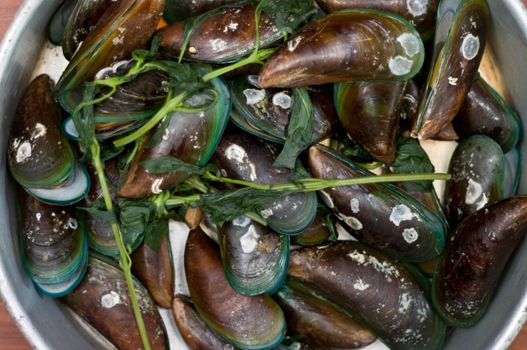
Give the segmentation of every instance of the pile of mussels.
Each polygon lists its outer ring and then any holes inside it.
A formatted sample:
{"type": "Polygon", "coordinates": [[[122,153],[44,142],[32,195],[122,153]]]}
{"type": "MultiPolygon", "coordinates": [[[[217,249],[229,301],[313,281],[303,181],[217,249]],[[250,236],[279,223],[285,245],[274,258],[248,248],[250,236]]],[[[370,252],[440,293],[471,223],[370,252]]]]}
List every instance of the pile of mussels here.
{"type": "Polygon", "coordinates": [[[19,186],[20,247],[23,266],[41,294],[59,298],[120,349],[169,348],[167,335],[157,307],[170,308],[182,336],[191,349],[348,349],[366,346],[378,338],[392,349],[441,349],[447,327],[471,327],[483,316],[508,261],[527,229],[527,197],[516,196],[519,176],[521,123],[516,114],[478,72],[486,45],[490,16],[486,0],[316,0],[271,0],[253,1],[219,0],[65,0],[48,25],[50,41],[61,46],[69,64],[56,86],[46,74],[31,81],[16,111],[8,147],[8,167],[19,186]],[[434,173],[434,167],[420,144],[432,140],[459,141],[450,163],[443,202],[429,181],[402,181],[411,174],[434,173]],[[186,220],[190,229],[183,257],[189,296],[174,295],[174,272],[170,240],[182,239],[169,231],[169,219],[186,220]],[[382,178],[399,180],[387,184],[368,180],[382,178]],[[142,317],[134,315],[134,295],[142,317]],[[141,338],[141,327],[148,333],[148,343],[141,338]],[[343,186],[351,178],[359,182],[343,186]],[[134,277],[126,278],[130,266],[134,277]]]}

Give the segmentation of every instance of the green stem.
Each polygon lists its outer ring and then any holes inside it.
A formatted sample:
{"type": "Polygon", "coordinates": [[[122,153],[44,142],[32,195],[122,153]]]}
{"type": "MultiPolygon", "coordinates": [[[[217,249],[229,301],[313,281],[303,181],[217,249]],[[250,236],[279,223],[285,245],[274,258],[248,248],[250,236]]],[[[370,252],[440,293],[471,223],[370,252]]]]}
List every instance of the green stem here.
{"type": "MultiPolygon", "coordinates": [[[[119,250],[120,265],[122,269],[127,285],[132,308],[143,345],[145,350],[151,350],[147,332],[142,316],[139,305],[131,272],[132,263],[121,233],[119,225],[116,223],[112,223],[111,226],[114,237],[119,250]]],[[[115,214],[112,200],[106,179],[103,165],[100,156],[100,147],[97,141],[95,139],[91,147],[92,161],[94,166],[100,183],[106,208],[108,212],[115,214]]]]}
{"type": "Polygon", "coordinates": [[[183,105],[183,101],[188,97],[188,93],[182,93],[173,98],[169,95],[168,100],[158,112],[146,123],[143,126],[132,133],[124,137],[118,139],[113,142],[115,147],[123,147],[139,138],[144,135],[153,128],[164,118],[170,113],[174,111],[179,107],[183,105]]]}
{"type": "Polygon", "coordinates": [[[206,172],[203,177],[209,180],[238,185],[253,188],[259,190],[311,192],[337,187],[368,184],[394,182],[424,181],[445,180],[449,180],[452,176],[448,174],[394,174],[375,176],[370,176],[342,179],[315,179],[311,178],[298,180],[293,183],[281,183],[268,185],[262,184],[258,184],[246,181],[227,178],[217,176],[210,172],[206,172]]]}
{"type": "Polygon", "coordinates": [[[263,61],[272,55],[277,49],[272,48],[268,48],[260,51],[256,51],[246,58],[225,67],[220,68],[208,73],[208,74],[204,75],[202,79],[206,82],[242,67],[252,64],[263,64],[263,61]]]}

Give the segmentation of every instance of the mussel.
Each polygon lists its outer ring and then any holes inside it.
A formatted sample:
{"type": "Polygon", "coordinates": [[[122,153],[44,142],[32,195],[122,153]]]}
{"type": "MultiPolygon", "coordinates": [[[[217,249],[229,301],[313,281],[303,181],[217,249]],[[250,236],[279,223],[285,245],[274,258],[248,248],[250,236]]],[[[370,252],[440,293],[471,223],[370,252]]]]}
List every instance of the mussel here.
{"type": "Polygon", "coordinates": [[[480,210],[466,218],[459,226],[447,244],[434,276],[432,290],[432,297],[435,308],[439,314],[449,325],[457,327],[469,327],[475,324],[484,314],[491,300],[500,278],[509,259],[527,231],[527,197],[513,197],[501,201],[480,210]]]}
{"type": "Polygon", "coordinates": [[[269,349],[279,344],[285,336],[286,325],[283,313],[279,306],[268,296],[264,294],[259,296],[244,296],[237,293],[231,288],[224,274],[219,251],[217,245],[199,228],[190,232],[185,249],[185,271],[190,294],[196,309],[203,320],[212,330],[233,345],[242,349],[269,349]]]}
{"type": "Polygon", "coordinates": [[[323,205],[319,203],[319,212],[315,218],[312,224],[304,231],[300,234],[292,237],[293,243],[297,245],[306,246],[318,245],[323,243],[331,239],[336,239],[337,235],[336,228],[331,220],[331,215],[328,210],[324,207],[324,213],[320,213],[320,206],[323,205]]]}
{"type": "Polygon", "coordinates": [[[149,40],[156,28],[165,5],[165,0],[129,0],[120,2],[116,5],[106,8],[106,12],[97,23],[96,28],[89,33],[80,47],[73,56],[68,66],[58,82],[55,90],[58,97],[62,92],[78,86],[86,81],[93,80],[97,72],[104,68],[129,57],[133,50],[143,47],[149,40]]]}
{"type": "Polygon", "coordinates": [[[84,167],[75,161],[74,153],[66,137],[60,131],[60,109],[52,97],[53,81],[46,75],[40,75],[29,84],[17,108],[16,115],[11,130],[7,155],[8,165],[12,175],[29,193],[48,203],[69,205],[80,200],[86,195],[90,185],[89,178],[84,167]]]}
{"type": "MultiPolygon", "coordinates": [[[[122,271],[110,261],[100,259],[94,256],[90,256],[86,277],[73,291],[62,299],[68,307],[84,319],[118,348],[131,350],[142,349],[142,344],[139,332],[136,325],[128,293],[122,271]]],[[[134,279],[135,290],[151,347],[156,350],[169,348],[166,332],[160,315],[146,289],[134,279]]]]}
{"type": "Polygon", "coordinates": [[[511,193],[513,183],[505,183],[506,159],[501,147],[488,136],[476,135],[464,140],[460,143],[451,159],[449,171],[453,178],[447,182],[445,193],[445,204],[449,221],[454,227],[466,217],[487,206],[504,198],[505,193],[511,193]]]}
{"type": "Polygon", "coordinates": [[[258,82],[263,88],[276,87],[287,88],[355,80],[407,80],[414,76],[421,68],[424,60],[424,47],[419,35],[412,25],[400,17],[388,12],[362,9],[340,11],[328,15],[305,26],[288,40],[265,64],[260,73],[258,82]]]}
{"type": "MultiPolygon", "coordinates": [[[[294,176],[294,172],[284,168],[273,168],[272,166],[279,153],[279,147],[275,144],[257,139],[235,127],[229,127],[219,144],[212,160],[217,163],[222,173],[229,177],[261,184],[270,184],[291,181],[294,176]]],[[[312,223],[316,215],[317,205],[317,198],[315,193],[294,193],[267,205],[261,213],[263,217],[271,228],[280,233],[293,235],[301,233],[312,223]]],[[[302,167],[299,163],[296,167],[302,167]]]]}
{"type": "Polygon", "coordinates": [[[291,279],[273,296],[284,311],[288,327],[288,335],[309,346],[322,349],[348,349],[364,347],[376,341],[375,335],[360,325],[345,311],[337,305],[319,295],[307,286],[295,280],[291,279]]]}
{"type": "Polygon", "coordinates": [[[342,124],[352,138],[361,145],[375,158],[385,163],[391,163],[395,157],[401,105],[407,82],[401,81],[360,81],[355,82],[335,84],[335,102],[337,113],[342,124]]]}
{"type": "Polygon", "coordinates": [[[192,1],[184,0],[167,0],[164,13],[164,18],[170,23],[172,23],[196,16],[221,6],[228,4],[238,3],[240,0],[196,0],[192,1]]]}
{"type": "Polygon", "coordinates": [[[74,7],[67,18],[68,19],[63,29],[62,45],[64,56],[69,60],[71,59],[81,43],[85,40],[90,31],[94,29],[101,18],[108,11],[112,11],[111,6],[119,6],[118,2],[124,2],[124,0],[75,0],[77,1],[69,1],[74,3],[74,7]]]}
{"type": "Polygon", "coordinates": [[[213,80],[214,90],[198,93],[189,98],[186,102],[188,106],[203,110],[185,112],[187,111],[174,112],[168,115],[169,121],[159,125],[165,130],[157,130],[156,133],[162,132],[161,140],[156,144],[152,145],[153,133],[143,141],[140,151],[138,152],[122,185],[118,192],[119,196],[127,198],[143,198],[153,194],[159,194],[164,190],[170,188],[184,180],[188,175],[179,172],[164,174],[155,174],[150,172],[141,165],[143,161],[163,156],[172,156],[185,162],[203,166],[208,162],[221,138],[225,127],[228,121],[231,106],[230,95],[224,83],[220,79],[213,80]],[[216,95],[218,100],[213,101],[216,95]]]}
{"type": "Polygon", "coordinates": [[[520,120],[516,113],[509,107],[498,93],[479,76],[474,82],[466,97],[464,102],[459,112],[453,122],[455,128],[458,134],[462,137],[467,137],[472,135],[481,134],[487,135],[497,142],[502,148],[504,152],[507,152],[517,145],[522,129],[520,120]]]}
{"type": "MultiPolygon", "coordinates": [[[[382,251],[386,254],[401,260],[411,262],[421,262],[435,258],[441,253],[444,245],[445,228],[442,220],[423,204],[417,201],[407,193],[391,185],[380,184],[339,187],[321,191],[321,197],[325,202],[348,227],[353,230],[352,234],[362,241],[382,251]]],[[[309,166],[311,174],[316,178],[329,179],[350,178],[360,176],[372,176],[372,174],[340,156],[333,151],[323,146],[312,146],[309,152],[309,166]]]]}
{"type": "Polygon", "coordinates": [[[434,52],[432,61],[434,65],[429,74],[428,80],[420,101],[418,116],[413,128],[412,135],[421,139],[432,139],[446,125],[452,121],[461,107],[477,73],[485,47],[490,18],[488,5],[486,0],[446,0],[440,4],[436,31],[434,52]]]}
{"type": "MultiPolygon", "coordinates": [[[[215,63],[224,63],[234,61],[250,53],[255,48],[256,40],[256,4],[249,3],[237,5],[229,5],[215,10],[201,22],[194,23],[190,21],[178,22],[161,29],[158,32],[162,39],[161,48],[163,54],[169,57],[178,57],[185,40],[187,26],[199,24],[192,34],[185,56],[188,60],[215,63]]],[[[274,19],[263,12],[259,22],[259,35],[260,47],[266,47],[281,39],[285,34],[275,25],[274,19]]],[[[298,12],[295,19],[290,18],[291,22],[307,19],[313,12],[298,12]]]]}
{"type": "Polygon", "coordinates": [[[20,190],[20,232],[19,236],[22,264],[26,272],[32,280],[39,291],[46,295],[53,297],[60,297],[68,293],[80,283],[86,271],[88,256],[88,246],[84,230],[84,225],[82,221],[78,220],[72,207],[58,207],[42,203],[20,190]]]}
{"type": "MultiPolygon", "coordinates": [[[[287,136],[287,132],[291,116],[291,111],[294,103],[291,90],[277,89],[260,89],[257,83],[257,76],[251,75],[233,79],[230,83],[233,102],[236,112],[231,115],[234,123],[244,130],[259,137],[273,142],[284,143],[287,136]]],[[[337,117],[334,106],[331,86],[321,86],[309,90],[313,105],[312,140],[313,144],[329,136],[337,126],[337,117]]]]}
{"type": "Polygon", "coordinates": [[[439,0],[399,0],[393,1],[371,0],[317,0],[317,2],[324,11],[331,12],[353,8],[365,8],[388,11],[399,14],[406,19],[416,27],[423,37],[427,37],[432,34],[436,19],[439,0]]]}
{"type": "Polygon", "coordinates": [[[289,275],[311,285],[319,291],[325,293],[322,295],[352,313],[353,317],[369,327],[392,349],[439,349],[445,337],[445,327],[439,317],[435,315],[426,297],[425,291],[421,285],[423,277],[409,270],[402,264],[363,244],[353,241],[340,241],[324,247],[310,247],[291,252],[289,275]]]}
{"type": "Polygon", "coordinates": [[[186,344],[193,350],[234,350],[233,346],[214,333],[210,329],[200,317],[194,307],[190,298],[182,295],[177,295],[173,301],[172,312],[178,329],[186,344]]]}
{"type": "Polygon", "coordinates": [[[135,250],[131,255],[132,267],[132,271],[139,281],[143,283],[156,303],[163,308],[170,308],[173,300],[175,279],[172,255],[169,239],[169,228],[167,220],[160,220],[156,224],[155,231],[152,235],[158,237],[157,241],[146,241],[135,250]]]}
{"type": "Polygon", "coordinates": [[[243,295],[257,295],[265,293],[272,294],[281,286],[287,274],[287,269],[289,254],[289,236],[280,235],[272,230],[257,223],[245,216],[240,216],[231,222],[224,224],[219,230],[219,243],[225,274],[232,288],[237,292],[243,295]]]}
{"type": "Polygon", "coordinates": [[[68,21],[77,2],[76,0],[65,0],[57,9],[53,15],[48,25],[48,37],[51,43],[55,45],[62,45],[64,35],[65,27],[68,21]]]}

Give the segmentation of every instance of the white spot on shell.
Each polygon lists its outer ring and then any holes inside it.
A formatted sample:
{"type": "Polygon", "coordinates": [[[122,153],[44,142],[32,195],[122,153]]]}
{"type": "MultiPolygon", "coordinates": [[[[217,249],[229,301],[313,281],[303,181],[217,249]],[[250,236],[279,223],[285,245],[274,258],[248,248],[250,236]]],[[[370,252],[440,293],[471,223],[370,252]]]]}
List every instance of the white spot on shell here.
{"type": "Polygon", "coordinates": [[[410,308],[413,301],[409,293],[402,293],[399,297],[398,303],[399,302],[398,312],[403,314],[407,312],[410,308]]]}
{"type": "Polygon", "coordinates": [[[448,83],[453,86],[457,86],[458,78],[450,77],[448,77],[448,83]]]}
{"type": "Polygon", "coordinates": [[[420,47],[419,43],[419,39],[414,35],[409,33],[402,33],[397,39],[397,40],[403,48],[406,54],[410,57],[412,57],[419,53],[420,47]]]}
{"type": "Polygon", "coordinates": [[[271,208],[267,208],[267,209],[262,210],[260,213],[264,219],[266,219],[273,215],[274,214],[272,209],[271,208]]]}
{"type": "Polygon", "coordinates": [[[68,224],[69,228],[74,229],[72,230],[76,230],[78,228],[78,224],[77,220],[73,218],[69,218],[68,220],[68,224]]]}
{"type": "Polygon", "coordinates": [[[414,243],[418,238],[419,237],[418,232],[414,229],[416,228],[408,228],[404,230],[403,231],[402,236],[407,243],[410,244],[414,243]]]}
{"type": "Polygon", "coordinates": [[[243,253],[248,254],[254,251],[258,245],[258,238],[260,237],[256,232],[254,225],[251,225],[243,236],[241,236],[239,240],[241,247],[243,253]]]}
{"type": "Polygon", "coordinates": [[[31,157],[32,152],[32,148],[30,143],[26,141],[21,144],[20,145],[17,150],[16,157],[16,162],[19,163],[25,162],[27,159],[31,157]]]}
{"type": "Polygon", "coordinates": [[[261,87],[258,81],[258,75],[249,75],[248,77],[248,81],[251,85],[260,89],[261,87]]]}
{"type": "Polygon", "coordinates": [[[320,191],[319,191],[322,196],[322,199],[325,204],[331,209],[333,209],[335,206],[333,201],[331,197],[326,191],[322,190],[320,191]]]}
{"type": "Polygon", "coordinates": [[[408,74],[411,70],[413,65],[413,61],[402,56],[398,55],[398,56],[390,58],[389,63],[389,68],[392,74],[396,76],[402,76],[408,74]]]}
{"type": "Polygon", "coordinates": [[[483,189],[481,184],[471,179],[468,180],[468,185],[466,190],[465,203],[469,205],[472,205],[476,204],[476,209],[478,210],[484,207],[488,202],[488,197],[483,193],[483,189]]]}
{"type": "Polygon", "coordinates": [[[34,140],[41,137],[45,136],[47,132],[47,127],[40,123],[36,123],[35,128],[31,136],[31,139],[34,140]]]}
{"type": "Polygon", "coordinates": [[[428,0],[408,0],[407,3],[407,9],[410,14],[414,17],[417,17],[421,16],[426,13],[427,6],[428,4],[428,0]]]}
{"type": "Polygon", "coordinates": [[[229,24],[230,25],[225,26],[223,32],[226,33],[230,30],[234,32],[235,31],[236,31],[239,25],[238,23],[235,23],[231,21],[229,24]]]}
{"type": "Polygon", "coordinates": [[[284,92],[279,92],[274,95],[272,100],[273,104],[280,107],[284,109],[288,109],[290,108],[292,104],[292,100],[290,96],[284,92]]]}
{"type": "Polygon", "coordinates": [[[361,230],[363,227],[362,223],[356,218],[357,217],[342,215],[344,214],[340,213],[336,215],[338,215],[340,219],[342,219],[348,226],[354,230],[361,230]]]}
{"type": "Polygon", "coordinates": [[[162,193],[162,189],[160,187],[163,181],[163,178],[159,178],[155,180],[154,181],[151,186],[151,192],[154,194],[158,194],[162,193]]]}
{"type": "Polygon", "coordinates": [[[224,50],[227,49],[228,45],[228,43],[224,40],[217,38],[215,39],[209,40],[209,43],[211,47],[214,52],[219,52],[224,50]]]}
{"type": "Polygon", "coordinates": [[[289,41],[288,41],[287,45],[288,49],[288,51],[293,52],[294,52],[302,40],[303,38],[302,36],[298,36],[293,39],[289,41]]]}
{"type": "Polygon", "coordinates": [[[358,199],[354,198],[353,197],[350,201],[350,208],[353,213],[358,213],[360,210],[360,204],[358,199]]]}
{"type": "Polygon", "coordinates": [[[478,37],[473,35],[469,33],[463,40],[461,47],[461,53],[465,59],[470,60],[474,59],[478,54],[480,47],[480,41],[478,37]]]}
{"type": "Polygon", "coordinates": [[[246,97],[246,101],[247,105],[252,105],[256,104],[260,102],[265,98],[266,94],[265,90],[249,89],[245,89],[243,92],[246,97]]]}
{"type": "Polygon", "coordinates": [[[114,291],[109,292],[111,293],[106,294],[101,297],[101,304],[103,308],[112,308],[116,305],[117,305],[121,302],[119,294],[114,291]]]}
{"type": "Polygon", "coordinates": [[[399,226],[401,222],[406,221],[412,220],[415,217],[417,217],[417,215],[411,211],[411,209],[407,206],[403,204],[399,204],[393,208],[389,218],[392,223],[396,226],[399,226]]]}
{"type": "Polygon", "coordinates": [[[36,217],[37,221],[40,221],[42,215],[40,214],[42,213],[36,213],[36,217]]]}
{"type": "Polygon", "coordinates": [[[355,290],[363,291],[369,288],[370,286],[369,284],[365,283],[362,279],[358,279],[357,282],[355,282],[353,286],[355,290]]]}
{"type": "Polygon", "coordinates": [[[239,163],[243,165],[244,164],[250,168],[250,172],[249,176],[251,181],[255,181],[257,178],[255,165],[251,162],[249,160],[247,153],[244,148],[236,144],[233,144],[226,148],[225,155],[229,160],[234,160],[239,163]]]}
{"type": "Polygon", "coordinates": [[[232,221],[233,225],[241,227],[245,227],[250,223],[250,219],[246,216],[243,215],[236,218],[232,221]]]}

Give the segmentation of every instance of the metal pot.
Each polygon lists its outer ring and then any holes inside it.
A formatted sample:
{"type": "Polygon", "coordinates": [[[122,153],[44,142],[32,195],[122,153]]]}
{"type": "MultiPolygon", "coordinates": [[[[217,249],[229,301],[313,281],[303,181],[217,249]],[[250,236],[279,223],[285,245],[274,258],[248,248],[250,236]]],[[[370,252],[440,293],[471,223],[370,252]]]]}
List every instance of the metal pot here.
{"type": "MultiPolygon", "coordinates": [[[[0,48],[0,184],[2,191],[0,198],[0,223],[3,228],[0,238],[0,292],[9,311],[32,346],[38,349],[97,349],[105,346],[93,333],[73,321],[69,313],[56,301],[39,295],[21,268],[16,231],[13,183],[7,175],[6,162],[6,150],[9,131],[16,107],[38,59],[45,37],[47,23],[60,0],[27,0],[20,9],[0,48]]],[[[472,328],[454,331],[447,340],[446,349],[506,349],[521,329],[527,318],[527,241],[524,241],[510,265],[485,318],[472,328]]],[[[521,0],[488,0],[492,13],[492,31],[491,40],[515,106],[527,125],[527,100],[524,96],[524,88],[527,81],[527,69],[521,66],[527,62],[527,9],[521,0]]],[[[524,162],[524,173],[520,188],[520,193],[527,193],[527,167],[524,162]]],[[[522,144],[523,153],[527,155],[527,143],[522,144]]]]}

